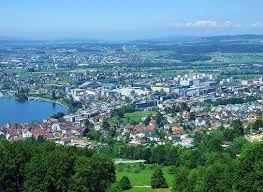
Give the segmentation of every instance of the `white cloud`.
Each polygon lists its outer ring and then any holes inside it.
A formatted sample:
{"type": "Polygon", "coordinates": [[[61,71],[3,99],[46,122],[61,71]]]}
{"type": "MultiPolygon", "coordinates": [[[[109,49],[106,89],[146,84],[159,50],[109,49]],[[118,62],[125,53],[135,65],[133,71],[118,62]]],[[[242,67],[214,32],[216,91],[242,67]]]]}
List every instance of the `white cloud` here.
{"type": "Polygon", "coordinates": [[[229,20],[222,21],[208,20],[199,20],[195,21],[176,21],[172,22],[169,24],[171,27],[180,28],[258,28],[262,27],[263,29],[263,22],[254,22],[242,23],[236,22],[229,20]]]}
{"type": "Polygon", "coordinates": [[[184,25],[187,27],[203,27],[205,28],[210,27],[208,28],[213,27],[217,27],[217,22],[215,21],[205,20],[202,20],[193,22],[188,22],[184,25]]]}
{"type": "Polygon", "coordinates": [[[242,27],[242,24],[238,23],[235,23],[229,20],[225,21],[222,25],[222,27],[229,27],[227,28],[232,27],[232,28],[235,27],[237,28],[242,27]]]}
{"type": "Polygon", "coordinates": [[[260,22],[254,22],[256,23],[252,23],[251,26],[252,27],[263,27],[263,24],[260,22]]]}
{"type": "Polygon", "coordinates": [[[208,28],[217,27],[218,23],[216,21],[204,20],[201,20],[197,21],[185,21],[177,22],[179,21],[171,23],[171,26],[176,27],[189,27],[204,28],[208,28]]]}
{"type": "Polygon", "coordinates": [[[224,26],[227,27],[232,27],[233,23],[231,21],[227,20],[226,22],[225,20],[224,26]]]}

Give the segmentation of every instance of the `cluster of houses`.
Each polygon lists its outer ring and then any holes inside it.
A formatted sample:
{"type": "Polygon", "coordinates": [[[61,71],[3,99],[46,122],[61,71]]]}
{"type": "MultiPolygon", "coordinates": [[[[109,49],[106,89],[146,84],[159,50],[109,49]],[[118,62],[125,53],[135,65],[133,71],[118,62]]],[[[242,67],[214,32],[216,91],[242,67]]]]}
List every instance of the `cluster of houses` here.
{"type": "MultiPolygon", "coordinates": [[[[160,127],[157,126],[153,114],[148,124],[144,124],[144,118],[135,124],[127,123],[122,123],[118,126],[111,124],[112,128],[116,129],[117,133],[115,139],[119,141],[124,141],[134,145],[139,144],[143,145],[152,142],[158,144],[162,144],[168,141],[177,144],[187,147],[194,145],[191,135],[195,130],[199,132],[216,128],[223,124],[227,125],[233,120],[239,118],[246,124],[255,120],[255,118],[262,115],[262,110],[263,82],[263,78],[241,82],[235,81],[231,78],[227,79],[219,79],[209,74],[192,73],[187,75],[181,76],[162,78],[162,79],[151,77],[141,79],[128,85],[121,85],[114,83],[102,83],[98,81],[87,81],[78,86],[66,86],[64,90],[65,97],[72,98],[75,102],[82,102],[83,108],[74,113],[65,115],[63,123],[53,118],[40,122],[36,122],[20,125],[12,124],[1,127],[0,132],[3,136],[3,133],[8,140],[18,140],[28,138],[40,138],[52,140],[59,144],[73,145],[83,147],[93,147],[94,143],[83,137],[84,125],[86,120],[91,121],[94,125],[94,129],[100,132],[103,136],[107,137],[107,132],[102,128],[101,123],[110,118],[112,110],[119,108],[128,102],[133,103],[137,111],[160,111],[166,122],[160,127]],[[211,102],[233,98],[240,98],[244,99],[254,97],[250,102],[212,106],[211,102]],[[181,103],[186,103],[187,109],[171,111],[171,106],[180,107],[181,103]]],[[[118,77],[122,74],[114,73],[114,76],[118,77]]],[[[75,74],[72,78],[77,78],[75,74]]]]}
{"type": "Polygon", "coordinates": [[[152,119],[149,125],[145,125],[142,123],[140,123],[136,125],[127,125],[120,129],[121,133],[117,138],[118,141],[122,141],[126,138],[127,134],[129,139],[128,143],[132,145],[146,145],[150,142],[156,143],[160,145],[162,145],[168,142],[173,143],[171,144],[181,145],[185,147],[192,147],[193,145],[193,138],[189,137],[185,132],[184,128],[181,126],[173,126],[168,124],[164,125],[163,130],[165,134],[166,135],[160,136],[157,131],[159,130],[155,124],[155,120],[152,119]]]}
{"type": "Polygon", "coordinates": [[[65,145],[70,145],[80,147],[93,147],[93,144],[90,142],[81,138],[84,128],[83,126],[79,125],[69,122],[64,121],[60,123],[57,119],[51,118],[42,122],[35,122],[24,124],[8,124],[4,126],[0,127],[0,134],[4,135],[4,137],[8,140],[14,141],[27,139],[31,138],[36,139],[42,139],[54,141],[55,143],[65,145]]]}

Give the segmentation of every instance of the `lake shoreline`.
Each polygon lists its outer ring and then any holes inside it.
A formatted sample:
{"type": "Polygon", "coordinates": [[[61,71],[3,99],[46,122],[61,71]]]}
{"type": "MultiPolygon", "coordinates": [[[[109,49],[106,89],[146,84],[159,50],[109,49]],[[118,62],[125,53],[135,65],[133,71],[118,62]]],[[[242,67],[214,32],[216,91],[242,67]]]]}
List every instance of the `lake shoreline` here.
{"type": "Polygon", "coordinates": [[[46,98],[38,97],[34,97],[30,96],[29,98],[28,96],[28,100],[44,101],[46,101],[51,103],[55,103],[64,107],[68,109],[70,108],[66,105],[64,104],[62,104],[62,103],[58,101],[52,100],[46,98]]]}
{"type": "Polygon", "coordinates": [[[28,123],[34,121],[42,121],[51,117],[51,116],[60,112],[67,114],[69,113],[69,108],[66,106],[60,103],[41,98],[30,98],[27,100],[22,101],[14,98],[1,98],[0,101],[0,127],[8,123],[20,123],[18,124],[28,123]]]}

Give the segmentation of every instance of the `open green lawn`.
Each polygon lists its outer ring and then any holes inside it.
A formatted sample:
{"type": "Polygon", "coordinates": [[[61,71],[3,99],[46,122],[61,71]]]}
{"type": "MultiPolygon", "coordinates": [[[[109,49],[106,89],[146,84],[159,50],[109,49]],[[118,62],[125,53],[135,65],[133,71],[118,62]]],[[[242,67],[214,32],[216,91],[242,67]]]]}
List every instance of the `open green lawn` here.
{"type": "MultiPolygon", "coordinates": [[[[134,186],[150,186],[151,184],[151,177],[154,171],[155,167],[155,165],[151,165],[145,164],[144,166],[140,166],[140,164],[138,163],[134,163],[130,164],[120,164],[116,165],[117,181],[119,181],[123,176],[127,176],[129,179],[133,187],[134,186]]],[[[162,169],[167,182],[170,188],[172,186],[173,180],[173,175],[171,174],[169,174],[168,169],[170,167],[164,166],[163,165],[162,169]]],[[[154,190],[150,188],[134,188],[130,191],[139,191],[137,192],[144,191],[161,191],[159,190],[154,190]]],[[[166,189],[164,190],[160,190],[163,191],[171,191],[166,189]]]]}
{"type": "Polygon", "coordinates": [[[124,120],[124,121],[129,122],[134,122],[138,123],[141,122],[143,117],[148,117],[146,116],[151,115],[154,113],[150,111],[140,112],[142,111],[136,111],[138,112],[129,113],[125,113],[124,120]]]}
{"type": "Polygon", "coordinates": [[[37,97],[45,99],[52,100],[52,95],[48,94],[41,93],[37,94],[29,94],[30,97],[37,97]]]}

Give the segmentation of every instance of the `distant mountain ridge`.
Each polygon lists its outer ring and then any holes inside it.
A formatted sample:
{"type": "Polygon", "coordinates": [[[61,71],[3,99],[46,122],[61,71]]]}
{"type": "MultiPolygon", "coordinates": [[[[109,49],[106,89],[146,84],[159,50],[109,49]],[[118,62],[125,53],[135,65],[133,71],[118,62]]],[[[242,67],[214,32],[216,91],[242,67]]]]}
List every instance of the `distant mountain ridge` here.
{"type": "Polygon", "coordinates": [[[245,34],[243,35],[228,35],[216,36],[204,37],[201,39],[210,40],[238,40],[242,39],[247,40],[259,39],[263,39],[263,35],[251,34],[245,34]]]}
{"type": "Polygon", "coordinates": [[[263,35],[255,34],[246,34],[242,35],[232,35],[210,36],[172,36],[155,38],[149,39],[145,39],[129,40],[125,41],[121,40],[115,41],[109,41],[97,39],[87,38],[73,38],[50,39],[44,40],[46,39],[31,39],[18,37],[0,36],[0,42],[9,43],[15,43],[20,42],[18,43],[39,42],[82,42],[103,43],[120,43],[118,44],[127,43],[172,43],[183,42],[212,41],[236,41],[243,40],[247,41],[252,40],[263,40],[263,35]]]}

